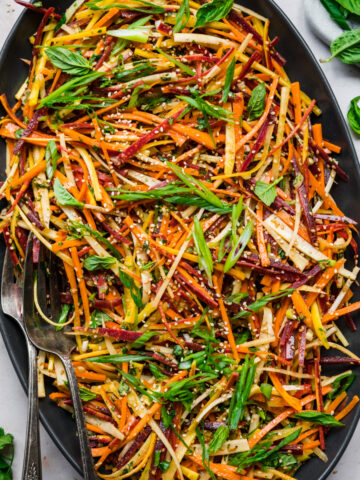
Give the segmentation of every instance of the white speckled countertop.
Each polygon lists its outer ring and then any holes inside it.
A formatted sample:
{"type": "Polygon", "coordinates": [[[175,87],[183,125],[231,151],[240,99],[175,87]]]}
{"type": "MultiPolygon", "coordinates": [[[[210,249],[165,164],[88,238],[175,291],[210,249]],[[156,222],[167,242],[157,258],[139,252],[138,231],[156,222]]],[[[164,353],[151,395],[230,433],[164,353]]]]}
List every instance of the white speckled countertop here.
{"type": "MultiPolygon", "coordinates": [[[[0,397],[0,425],[15,436],[16,455],[14,465],[14,480],[20,479],[21,473],[24,441],[27,401],[7,354],[1,336],[0,339],[0,383],[3,393],[0,397]]],[[[350,101],[354,97],[360,95],[360,73],[357,68],[345,65],[336,60],[328,64],[322,64],[323,68],[339,102],[344,114],[346,114],[350,101]]],[[[43,479],[48,480],[66,480],[79,479],[79,477],[63,457],[42,427],[41,432],[43,464],[43,479]]],[[[292,20],[312,49],[317,58],[328,58],[328,48],[313,35],[306,22],[303,11],[303,0],[276,0],[278,4],[292,20]]],[[[352,480],[360,477],[360,458],[357,448],[360,442],[360,426],[358,426],[353,438],[341,460],[331,476],[332,480],[352,480]]],[[[11,28],[22,9],[11,0],[0,0],[0,49],[3,44],[11,28]]],[[[355,146],[360,158],[360,140],[354,136],[355,146]]]]}

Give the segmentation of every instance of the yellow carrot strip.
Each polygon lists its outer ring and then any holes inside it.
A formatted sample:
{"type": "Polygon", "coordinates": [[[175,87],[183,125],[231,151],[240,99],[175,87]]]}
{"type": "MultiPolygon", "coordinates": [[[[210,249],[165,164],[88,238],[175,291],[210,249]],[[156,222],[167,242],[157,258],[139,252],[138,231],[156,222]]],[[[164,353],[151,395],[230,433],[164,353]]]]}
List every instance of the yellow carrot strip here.
{"type": "Polygon", "coordinates": [[[60,42],[64,44],[69,41],[72,41],[78,39],[102,35],[106,33],[106,27],[102,27],[100,28],[96,28],[76,33],[52,38],[51,41],[53,43],[60,43],[60,42]]]}
{"type": "Polygon", "coordinates": [[[85,318],[85,325],[87,329],[90,324],[90,310],[89,306],[88,293],[86,287],[85,281],[83,277],[83,272],[80,263],[76,247],[71,247],[70,250],[71,256],[74,263],[74,267],[79,284],[80,293],[83,305],[83,309],[85,318]]]}

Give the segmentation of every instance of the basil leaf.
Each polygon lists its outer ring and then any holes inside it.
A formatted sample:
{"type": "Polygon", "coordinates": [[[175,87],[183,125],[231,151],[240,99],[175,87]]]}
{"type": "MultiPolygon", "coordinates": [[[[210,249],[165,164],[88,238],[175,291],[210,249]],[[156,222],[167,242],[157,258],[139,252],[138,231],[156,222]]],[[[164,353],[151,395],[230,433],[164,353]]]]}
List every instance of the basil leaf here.
{"type": "Polygon", "coordinates": [[[175,25],[173,29],[173,33],[177,33],[181,31],[186,26],[188,22],[190,17],[190,13],[189,0],[183,0],[179,9],[176,16],[175,25]]]}
{"type": "Polygon", "coordinates": [[[85,402],[90,401],[96,398],[97,395],[88,389],[84,387],[79,387],[79,391],[81,400],[85,402]]]}
{"type": "Polygon", "coordinates": [[[50,140],[47,145],[46,148],[45,152],[46,168],[46,174],[48,179],[50,180],[52,179],[54,174],[57,167],[57,161],[60,157],[60,153],[59,155],[56,144],[54,140],[50,140]]]}
{"type": "Polygon", "coordinates": [[[82,209],[84,208],[84,203],[80,202],[77,200],[67,191],[58,178],[55,178],[54,185],[54,192],[55,198],[58,204],[65,206],[69,206],[82,209]]]}
{"type": "Polygon", "coordinates": [[[251,97],[248,103],[247,107],[249,119],[251,121],[256,119],[260,117],[263,113],[265,108],[266,90],[265,83],[261,83],[252,90],[251,97]]]}
{"type": "Polygon", "coordinates": [[[216,431],[211,441],[209,442],[208,447],[208,451],[209,455],[218,451],[229,437],[230,430],[227,426],[221,425],[216,431]]]}
{"type": "Polygon", "coordinates": [[[344,8],[352,13],[357,14],[355,15],[360,15],[360,4],[359,0],[336,0],[338,4],[339,4],[344,8]]]}
{"type": "Polygon", "coordinates": [[[241,318],[251,315],[253,312],[257,312],[266,306],[268,303],[289,295],[293,293],[294,289],[285,289],[273,294],[265,295],[248,306],[248,311],[244,310],[233,317],[234,319],[241,318]]]}
{"type": "Polygon", "coordinates": [[[224,86],[221,102],[224,103],[227,101],[230,91],[231,86],[233,81],[236,60],[234,57],[227,69],[224,86]]]}
{"type": "Polygon", "coordinates": [[[196,17],[196,23],[195,28],[199,28],[210,22],[216,21],[226,17],[230,12],[233,5],[234,0],[212,0],[212,1],[201,6],[197,12],[196,17]]]}
{"type": "Polygon", "coordinates": [[[3,429],[1,429],[0,432],[0,449],[2,449],[7,446],[12,445],[14,438],[12,434],[5,434],[3,429]]]}
{"type": "Polygon", "coordinates": [[[332,427],[337,427],[344,426],[344,424],[335,419],[333,416],[327,413],[324,413],[312,411],[305,411],[294,415],[295,418],[302,419],[310,422],[315,424],[327,426],[332,427]]]}
{"type": "Polygon", "coordinates": [[[139,308],[143,307],[141,293],[139,288],[135,283],[134,279],[129,275],[123,271],[119,270],[119,278],[122,283],[123,283],[124,287],[129,289],[130,291],[131,296],[134,301],[135,305],[139,308]]]}
{"type": "Polygon", "coordinates": [[[265,205],[270,206],[275,200],[277,196],[276,185],[280,182],[282,181],[283,177],[278,178],[274,183],[270,184],[260,181],[256,182],[254,192],[265,205]]]}
{"type": "Polygon", "coordinates": [[[108,321],[112,321],[111,317],[110,317],[105,313],[100,310],[95,310],[91,313],[90,328],[93,328],[102,327],[104,322],[108,321]]]}
{"type": "Polygon", "coordinates": [[[329,14],[332,20],[333,19],[342,29],[347,30],[351,30],[351,29],[347,22],[345,17],[341,11],[338,5],[337,0],[320,0],[322,4],[329,14]]]}
{"type": "Polygon", "coordinates": [[[263,394],[267,400],[270,400],[272,392],[272,385],[266,383],[262,383],[260,386],[260,389],[263,394]]]}
{"type": "Polygon", "coordinates": [[[356,133],[360,135],[360,108],[358,104],[359,100],[360,100],[360,96],[358,96],[351,100],[351,105],[347,115],[348,120],[351,127],[354,131],[356,133]]]}
{"type": "Polygon", "coordinates": [[[226,273],[234,266],[246,247],[248,243],[251,238],[253,230],[253,221],[250,221],[245,227],[239,238],[237,242],[232,249],[225,262],[224,269],[224,273],[226,273]]]}
{"type": "Polygon", "coordinates": [[[148,332],[144,333],[136,340],[131,344],[131,348],[137,349],[143,347],[150,339],[159,334],[156,332],[148,332]]]}
{"type": "Polygon", "coordinates": [[[324,62],[328,62],[336,57],[346,64],[351,64],[355,63],[360,62],[360,28],[349,31],[346,31],[332,42],[330,48],[333,55],[327,60],[324,62]]]}
{"type": "Polygon", "coordinates": [[[209,248],[204,237],[204,234],[200,222],[196,216],[194,222],[193,237],[195,246],[198,254],[199,260],[199,265],[200,269],[204,270],[208,279],[209,283],[212,284],[213,263],[211,253],[209,248]]]}
{"type": "Polygon", "coordinates": [[[98,270],[103,268],[105,269],[109,269],[116,263],[116,259],[115,258],[111,256],[103,257],[96,255],[91,255],[85,259],[83,264],[84,268],[90,271],[93,271],[98,270]]]}
{"type": "Polygon", "coordinates": [[[51,62],[55,67],[60,69],[64,72],[70,75],[77,76],[85,75],[91,71],[91,65],[81,54],[62,47],[50,47],[45,50],[47,56],[51,62]]]}

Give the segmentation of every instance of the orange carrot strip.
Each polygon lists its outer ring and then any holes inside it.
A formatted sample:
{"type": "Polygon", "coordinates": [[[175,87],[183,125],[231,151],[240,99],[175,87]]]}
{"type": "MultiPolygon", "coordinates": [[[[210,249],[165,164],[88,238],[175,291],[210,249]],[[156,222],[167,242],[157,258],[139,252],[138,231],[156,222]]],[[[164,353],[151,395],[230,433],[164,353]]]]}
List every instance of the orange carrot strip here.
{"type": "Polygon", "coordinates": [[[269,371],[269,375],[272,381],[275,388],[286,403],[292,407],[297,411],[301,411],[302,409],[301,402],[296,398],[291,395],[285,390],[280,381],[275,373],[269,371]]]}
{"type": "Polygon", "coordinates": [[[340,421],[343,418],[352,410],[359,401],[359,397],[356,395],[355,395],[349,404],[340,412],[335,416],[336,420],[340,421]]]}
{"type": "Polygon", "coordinates": [[[300,86],[299,82],[293,82],[291,86],[292,100],[293,106],[294,104],[294,109],[295,123],[297,124],[301,121],[302,111],[301,97],[300,86]]]}
{"type": "Polygon", "coordinates": [[[298,291],[294,291],[292,294],[291,298],[295,309],[300,318],[302,318],[302,319],[307,326],[312,329],[313,327],[312,317],[308,307],[305,302],[302,296],[298,291]]]}
{"type": "Polygon", "coordinates": [[[359,309],[360,307],[360,302],[356,302],[345,307],[337,310],[331,313],[329,313],[325,314],[322,320],[323,323],[327,323],[339,317],[348,313],[350,313],[359,309]]]}

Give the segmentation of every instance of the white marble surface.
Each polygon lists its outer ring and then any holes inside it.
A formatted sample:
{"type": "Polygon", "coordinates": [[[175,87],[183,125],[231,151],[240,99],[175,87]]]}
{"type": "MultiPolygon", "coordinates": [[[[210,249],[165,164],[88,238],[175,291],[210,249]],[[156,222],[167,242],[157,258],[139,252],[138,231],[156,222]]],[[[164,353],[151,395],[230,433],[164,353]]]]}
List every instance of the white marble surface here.
{"type": "MultiPolygon", "coordinates": [[[[0,337],[0,383],[3,393],[0,397],[0,425],[15,435],[16,449],[16,456],[14,466],[14,480],[21,479],[22,456],[24,441],[26,413],[26,398],[7,355],[2,339],[0,337]]],[[[359,70],[354,67],[344,65],[336,60],[328,64],[323,64],[322,66],[332,86],[343,111],[345,115],[351,99],[360,94],[359,70]]],[[[41,431],[43,463],[43,478],[47,480],[71,480],[79,477],[60,453],[42,427],[41,431]]],[[[311,32],[306,23],[303,12],[303,0],[276,0],[300,31],[312,49],[318,59],[328,57],[328,48],[319,41],[311,32]]],[[[360,477],[360,459],[357,446],[360,442],[360,425],[356,431],[350,444],[340,462],[331,476],[333,480],[352,480],[360,477]]],[[[22,9],[11,0],[0,0],[0,47],[22,9]]],[[[360,158],[360,140],[354,136],[355,146],[360,158]]]]}

